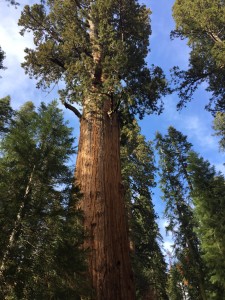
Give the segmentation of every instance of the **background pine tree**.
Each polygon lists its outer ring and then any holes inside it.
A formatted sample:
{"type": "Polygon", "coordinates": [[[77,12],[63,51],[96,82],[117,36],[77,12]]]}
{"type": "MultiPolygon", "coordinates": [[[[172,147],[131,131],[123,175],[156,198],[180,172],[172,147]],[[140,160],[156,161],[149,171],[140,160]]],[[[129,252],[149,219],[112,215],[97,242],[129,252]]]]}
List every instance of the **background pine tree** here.
{"type": "Polygon", "coordinates": [[[203,253],[203,258],[209,270],[210,280],[212,284],[211,297],[213,299],[223,299],[225,296],[225,277],[224,272],[225,264],[224,266],[225,256],[225,229],[224,225],[225,211],[225,193],[224,176],[216,171],[213,165],[212,167],[209,162],[205,160],[194,152],[189,153],[189,159],[188,170],[191,175],[192,184],[193,188],[192,195],[195,208],[195,215],[198,222],[197,232],[201,241],[203,253]]]}
{"type": "Polygon", "coordinates": [[[32,102],[25,103],[15,115],[8,128],[8,132],[3,138],[1,142],[0,175],[1,173],[0,200],[1,244],[0,248],[1,266],[1,294],[3,299],[80,299],[81,294],[88,294],[88,280],[83,277],[82,273],[86,270],[84,253],[80,249],[84,234],[80,222],[82,215],[79,211],[75,210],[75,204],[79,199],[77,190],[71,195],[72,185],[72,176],[68,161],[74,151],[74,141],[71,130],[64,121],[62,111],[57,107],[57,103],[54,101],[48,105],[42,103],[37,112],[32,102]]]}
{"type": "Polygon", "coordinates": [[[154,159],[153,146],[151,142],[147,142],[141,132],[136,120],[133,123],[123,126],[121,134],[121,155],[123,183],[126,191],[126,199],[129,218],[130,240],[130,245],[132,256],[136,287],[136,293],[137,299],[149,299],[148,297],[159,300],[163,300],[167,299],[166,290],[166,283],[167,279],[166,270],[166,264],[160,247],[162,242],[158,226],[156,222],[157,217],[152,202],[152,193],[151,189],[155,186],[155,182],[154,178],[156,169],[154,163],[154,159]]]}
{"type": "Polygon", "coordinates": [[[174,240],[175,263],[171,270],[172,274],[170,276],[177,276],[177,272],[180,272],[180,276],[176,277],[182,279],[182,283],[176,282],[181,288],[185,287],[185,291],[190,299],[200,299],[205,300],[207,299],[206,292],[206,279],[207,275],[201,256],[200,244],[199,239],[195,233],[196,221],[193,214],[193,203],[190,194],[192,190],[191,180],[187,171],[187,162],[188,154],[192,146],[187,140],[187,137],[172,127],[169,127],[167,135],[163,136],[159,133],[156,136],[156,148],[158,149],[160,158],[160,181],[163,194],[163,198],[166,203],[165,215],[168,221],[167,230],[171,232],[174,240]]]}

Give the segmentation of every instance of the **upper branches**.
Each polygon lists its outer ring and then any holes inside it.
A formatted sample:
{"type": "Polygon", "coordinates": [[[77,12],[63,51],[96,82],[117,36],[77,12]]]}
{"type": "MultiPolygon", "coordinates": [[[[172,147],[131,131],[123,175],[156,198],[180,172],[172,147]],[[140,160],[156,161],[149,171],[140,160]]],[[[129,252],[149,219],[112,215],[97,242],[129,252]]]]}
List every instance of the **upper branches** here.
{"type": "Polygon", "coordinates": [[[213,112],[219,111],[223,111],[225,107],[225,25],[225,4],[219,0],[207,1],[203,2],[199,0],[192,1],[188,0],[182,1],[177,0],[174,5],[173,10],[173,15],[176,22],[176,30],[172,34],[173,37],[187,38],[191,49],[189,61],[189,69],[186,71],[181,71],[174,67],[173,73],[175,86],[175,90],[177,90],[181,99],[178,105],[179,108],[185,105],[185,103],[191,99],[195,90],[203,82],[207,82],[207,91],[211,92],[212,96],[210,102],[210,104],[206,107],[213,112]]]}
{"type": "Polygon", "coordinates": [[[160,68],[154,66],[150,71],[146,65],[145,59],[148,52],[149,38],[151,31],[149,20],[149,10],[144,6],[138,4],[136,0],[96,1],[82,1],[74,0],[64,2],[58,1],[47,1],[47,6],[41,5],[25,6],[18,24],[23,27],[22,34],[26,31],[31,31],[34,36],[35,49],[26,49],[27,54],[23,66],[29,75],[38,79],[38,86],[48,87],[52,83],[62,80],[65,82],[65,88],[60,93],[64,100],[84,105],[85,99],[92,97],[97,101],[98,95],[106,95],[114,99],[114,108],[119,106],[121,111],[125,110],[132,114],[139,114],[141,118],[146,113],[161,112],[162,106],[157,103],[160,97],[168,91],[165,76],[160,68]]]}

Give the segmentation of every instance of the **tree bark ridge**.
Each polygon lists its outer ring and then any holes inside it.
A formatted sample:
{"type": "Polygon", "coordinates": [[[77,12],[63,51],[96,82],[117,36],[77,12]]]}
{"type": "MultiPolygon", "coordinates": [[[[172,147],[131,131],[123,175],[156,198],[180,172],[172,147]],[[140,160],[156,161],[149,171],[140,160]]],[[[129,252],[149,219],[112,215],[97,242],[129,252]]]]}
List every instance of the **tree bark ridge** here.
{"type": "Polygon", "coordinates": [[[97,292],[93,299],[102,300],[134,300],[134,290],[133,277],[130,264],[128,235],[127,216],[124,200],[124,191],[121,176],[119,134],[119,125],[116,113],[112,114],[109,118],[108,113],[110,106],[110,102],[107,98],[104,103],[102,109],[85,113],[85,109],[81,122],[80,138],[76,168],[75,174],[76,182],[83,196],[81,201],[80,206],[84,213],[84,226],[88,233],[88,237],[84,243],[84,248],[89,249],[89,270],[94,290],[97,292]]]}

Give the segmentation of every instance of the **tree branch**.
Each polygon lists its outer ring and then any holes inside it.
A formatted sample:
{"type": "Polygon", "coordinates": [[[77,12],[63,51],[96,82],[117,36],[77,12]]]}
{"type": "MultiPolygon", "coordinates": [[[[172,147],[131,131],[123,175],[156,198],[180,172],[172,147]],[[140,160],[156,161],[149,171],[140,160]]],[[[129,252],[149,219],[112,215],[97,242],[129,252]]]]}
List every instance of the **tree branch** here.
{"type": "Polygon", "coordinates": [[[70,109],[80,120],[82,118],[82,114],[73,106],[65,102],[64,103],[65,108],[70,109]]]}
{"type": "Polygon", "coordinates": [[[63,69],[65,72],[66,70],[66,69],[63,62],[61,61],[57,58],[50,57],[49,60],[53,63],[57,65],[63,69]]]}
{"type": "Polygon", "coordinates": [[[211,39],[216,43],[218,43],[222,44],[223,42],[217,34],[210,30],[207,30],[206,28],[206,32],[211,39]]]}

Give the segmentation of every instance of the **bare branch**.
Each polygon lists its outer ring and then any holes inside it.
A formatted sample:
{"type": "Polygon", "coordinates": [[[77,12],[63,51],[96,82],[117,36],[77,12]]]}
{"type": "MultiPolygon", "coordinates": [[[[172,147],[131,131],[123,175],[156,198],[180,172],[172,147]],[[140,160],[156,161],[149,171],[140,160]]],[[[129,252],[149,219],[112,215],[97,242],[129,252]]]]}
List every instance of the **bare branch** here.
{"type": "Polygon", "coordinates": [[[65,108],[70,109],[80,120],[82,118],[82,114],[73,106],[65,102],[64,103],[65,108]]]}

